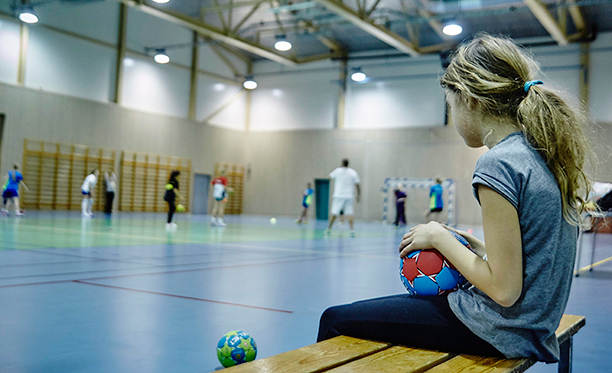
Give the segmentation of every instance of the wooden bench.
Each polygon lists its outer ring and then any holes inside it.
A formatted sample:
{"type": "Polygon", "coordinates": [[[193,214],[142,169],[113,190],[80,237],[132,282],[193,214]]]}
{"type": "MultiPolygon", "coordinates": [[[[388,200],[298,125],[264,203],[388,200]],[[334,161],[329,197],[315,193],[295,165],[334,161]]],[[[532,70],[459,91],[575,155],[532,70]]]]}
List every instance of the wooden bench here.
{"type": "MultiPolygon", "coordinates": [[[[224,370],[229,373],[250,372],[330,372],[336,373],[347,372],[371,372],[444,373],[457,372],[518,373],[523,372],[536,363],[534,359],[507,359],[455,354],[407,347],[386,343],[343,336],[335,338],[224,370]]],[[[564,315],[556,332],[561,351],[559,366],[559,372],[571,372],[572,362],[572,336],[585,325],[585,316],[564,315]]]]}

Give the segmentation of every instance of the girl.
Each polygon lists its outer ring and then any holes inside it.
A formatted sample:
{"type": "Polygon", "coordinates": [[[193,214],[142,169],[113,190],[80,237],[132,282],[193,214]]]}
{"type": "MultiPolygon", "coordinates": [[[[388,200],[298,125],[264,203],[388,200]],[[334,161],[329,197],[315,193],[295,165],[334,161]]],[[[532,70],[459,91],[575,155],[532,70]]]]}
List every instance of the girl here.
{"type": "Polygon", "coordinates": [[[81,188],[83,197],[82,204],[82,217],[94,217],[92,212],[94,199],[92,194],[95,193],[95,187],[97,182],[97,178],[99,175],[99,171],[96,169],[89,174],[85,179],[83,183],[81,188]]]}
{"type": "Polygon", "coordinates": [[[312,196],[314,192],[314,191],[310,182],[307,183],[307,188],[304,190],[303,195],[302,203],[303,209],[299,219],[295,221],[299,224],[304,223],[308,223],[308,209],[312,201],[312,196]]]}
{"type": "Polygon", "coordinates": [[[168,181],[166,185],[166,192],[164,198],[164,200],[168,203],[169,207],[168,216],[166,226],[167,229],[172,229],[177,227],[177,224],[172,222],[173,216],[176,210],[176,198],[180,199],[182,197],[179,190],[179,185],[178,176],[180,175],[180,171],[176,170],[172,171],[168,181]]]}
{"type": "Polygon", "coordinates": [[[590,154],[581,126],[585,120],[559,97],[532,80],[537,73],[537,64],[508,39],[480,35],[466,45],[460,47],[440,82],[446,91],[456,129],[469,147],[487,146],[490,150],[477,161],[472,183],[475,196],[481,205],[485,243],[464,232],[457,232],[468,240],[474,251],[467,249],[437,222],[417,226],[404,236],[399,248],[401,258],[416,249],[437,249],[470,281],[468,285],[446,296],[426,297],[394,296],[364,301],[328,309],[320,320],[319,341],[341,334],[427,348],[481,355],[536,358],[541,361],[556,362],[560,354],[555,332],[567,302],[571,283],[580,214],[591,186],[584,170],[586,154],[590,154]]]}

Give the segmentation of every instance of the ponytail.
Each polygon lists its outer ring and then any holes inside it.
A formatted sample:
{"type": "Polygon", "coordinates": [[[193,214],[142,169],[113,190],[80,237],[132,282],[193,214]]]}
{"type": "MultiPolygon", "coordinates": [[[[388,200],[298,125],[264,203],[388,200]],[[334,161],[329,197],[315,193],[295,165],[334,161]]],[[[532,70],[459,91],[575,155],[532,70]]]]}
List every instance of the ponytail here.
{"type": "Polygon", "coordinates": [[[516,117],[520,128],[531,145],[538,150],[556,179],[561,193],[563,217],[572,225],[581,225],[580,215],[585,209],[586,199],[591,189],[591,184],[584,170],[588,149],[587,140],[582,128],[586,121],[581,114],[573,109],[558,95],[544,88],[537,86],[532,86],[525,97],[518,106],[516,117]]]}
{"type": "Polygon", "coordinates": [[[448,93],[456,94],[473,103],[485,114],[495,117],[506,118],[516,123],[531,145],[541,154],[558,183],[562,200],[562,210],[564,219],[573,225],[582,225],[580,215],[585,209],[586,200],[591,190],[591,183],[585,171],[587,160],[595,159],[582,128],[588,122],[582,113],[572,108],[558,95],[536,84],[540,83],[532,80],[538,73],[539,67],[535,60],[527,55],[508,38],[496,37],[485,34],[480,34],[471,41],[459,47],[440,81],[442,86],[448,93]]]}

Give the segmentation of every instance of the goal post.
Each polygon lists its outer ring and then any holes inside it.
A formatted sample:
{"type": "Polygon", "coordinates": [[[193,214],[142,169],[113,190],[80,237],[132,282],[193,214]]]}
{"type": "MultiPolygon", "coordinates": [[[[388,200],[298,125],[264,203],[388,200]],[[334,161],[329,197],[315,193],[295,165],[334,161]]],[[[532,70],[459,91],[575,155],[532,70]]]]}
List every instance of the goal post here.
{"type": "MultiPolygon", "coordinates": [[[[398,186],[402,186],[407,190],[410,198],[409,189],[423,189],[427,190],[436,183],[434,178],[396,178],[386,178],[381,190],[384,195],[383,206],[383,223],[386,224],[390,222],[390,214],[393,214],[395,201],[394,194],[394,189],[398,186]]],[[[442,179],[442,188],[447,197],[444,208],[447,212],[448,216],[446,224],[450,226],[456,226],[456,181],[452,179],[442,179]]]]}

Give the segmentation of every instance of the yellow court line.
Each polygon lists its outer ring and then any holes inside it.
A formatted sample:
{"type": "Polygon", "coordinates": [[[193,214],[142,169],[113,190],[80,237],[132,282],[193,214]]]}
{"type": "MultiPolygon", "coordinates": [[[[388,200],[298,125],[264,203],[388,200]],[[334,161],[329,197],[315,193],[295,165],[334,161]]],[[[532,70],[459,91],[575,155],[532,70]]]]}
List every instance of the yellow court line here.
{"type": "Polygon", "coordinates": [[[599,261],[591,265],[588,265],[574,272],[574,275],[578,274],[585,271],[589,270],[594,267],[605,263],[611,261],[612,261],[612,256],[605,259],[599,261]]]}
{"type": "MultiPolygon", "coordinates": [[[[160,242],[166,242],[169,240],[167,238],[151,236],[140,236],[111,232],[89,231],[84,232],[88,234],[107,236],[112,236],[129,238],[140,239],[152,240],[156,240],[160,242]]],[[[30,226],[22,226],[19,228],[43,229],[57,231],[61,231],[69,233],[79,233],[77,234],[85,233],[81,230],[72,229],[57,227],[31,226],[30,226]]],[[[197,242],[181,240],[177,240],[173,239],[171,243],[207,243],[205,242],[197,242]]]]}

